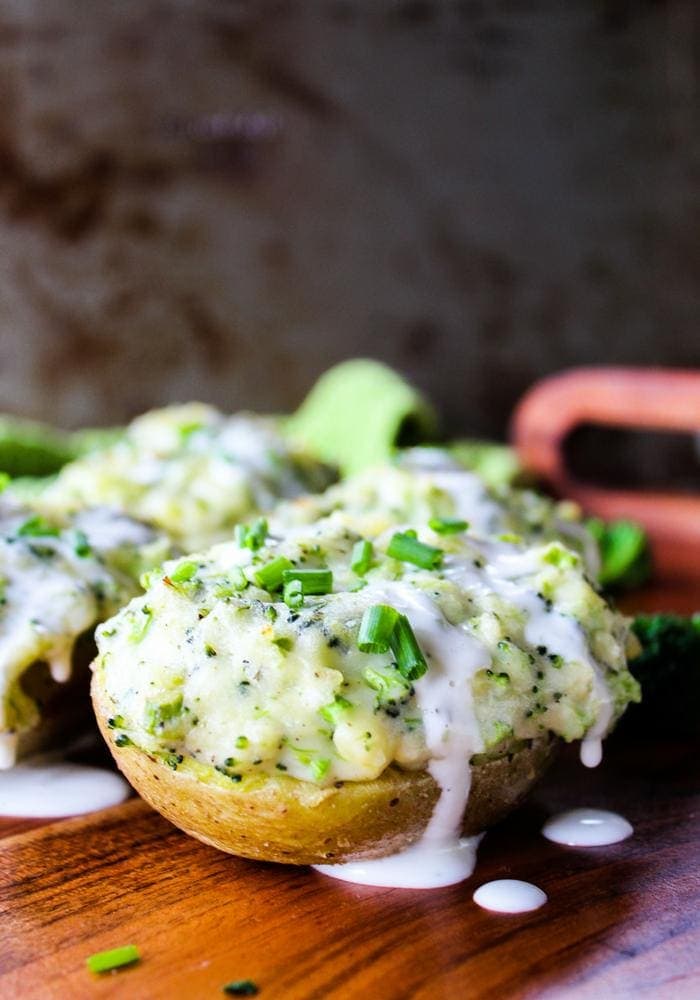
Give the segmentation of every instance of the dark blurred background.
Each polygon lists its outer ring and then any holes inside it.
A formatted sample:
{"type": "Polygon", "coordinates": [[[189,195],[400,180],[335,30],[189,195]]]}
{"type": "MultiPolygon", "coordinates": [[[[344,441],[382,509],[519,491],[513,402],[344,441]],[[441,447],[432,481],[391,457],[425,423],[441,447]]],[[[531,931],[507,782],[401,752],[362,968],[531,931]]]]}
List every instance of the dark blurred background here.
{"type": "Polygon", "coordinates": [[[203,398],[226,408],[293,409],[320,372],[342,358],[360,354],[385,359],[411,377],[439,403],[451,431],[502,437],[514,402],[532,380],[563,367],[590,362],[689,365],[700,363],[697,91],[698,5],[694,0],[503,2],[412,0],[331,0],[242,3],[207,0],[10,0],[0,5],[0,408],[66,425],[119,421],[163,401],[203,398]]]}

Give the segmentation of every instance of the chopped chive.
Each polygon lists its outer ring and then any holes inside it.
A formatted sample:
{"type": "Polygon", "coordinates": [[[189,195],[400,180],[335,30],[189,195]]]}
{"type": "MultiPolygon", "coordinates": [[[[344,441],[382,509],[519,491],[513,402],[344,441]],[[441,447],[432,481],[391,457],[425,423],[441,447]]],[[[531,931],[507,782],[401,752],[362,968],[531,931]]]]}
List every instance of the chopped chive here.
{"type": "Polygon", "coordinates": [[[318,712],[325,720],[334,725],[336,725],[345,713],[352,707],[352,703],[342,696],[338,695],[333,702],[321,707],[318,712]]]}
{"type": "Polygon", "coordinates": [[[364,653],[384,653],[388,651],[393,631],[399,616],[397,611],[391,606],[379,604],[366,609],[361,622],[357,642],[358,648],[364,653]]]}
{"type": "Polygon", "coordinates": [[[292,566],[292,562],[284,556],[279,556],[261,567],[253,574],[255,583],[262,588],[270,592],[278,590],[282,587],[284,571],[289,571],[292,566]]]}
{"type": "Polygon", "coordinates": [[[268,532],[268,524],[265,518],[259,518],[251,525],[242,524],[237,526],[235,530],[235,539],[240,547],[248,548],[254,551],[258,550],[264,545],[268,532]]]}
{"type": "Polygon", "coordinates": [[[436,533],[444,535],[460,533],[468,529],[469,524],[466,520],[455,518],[431,518],[428,523],[430,528],[436,533]]]}
{"type": "Polygon", "coordinates": [[[92,554],[92,549],[86,535],[83,531],[78,529],[75,533],[75,539],[74,550],[75,554],[82,558],[86,558],[92,554]]]}
{"type": "Polygon", "coordinates": [[[231,996],[256,996],[259,992],[259,988],[251,979],[233,981],[227,984],[222,987],[222,992],[231,996]]]}
{"type": "Polygon", "coordinates": [[[133,964],[139,961],[140,957],[139,949],[134,945],[126,945],[116,948],[96,953],[86,958],[86,963],[90,971],[97,974],[111,971],[111,970],[133,964]]]}
{"type": "Polygon", "coordinates": [[[331,762],[329,759],[316,758],[309,762],[309,766],[312,774],[315,780],[319,781],[323,779],[329,770],[331,762]]]}
{"type": "Polygon", "coordinates": [[[129,636],[129,640],[134,643],[141,642],[151,624],[153,617],[153,610],[147,605],[143,605],[141,611],[144,617],[140,621],[134,614],[133,624],[129,636]]]}
{"type": "Polygon", "coordinates": [[[181,583],[190,581],[197,571],[198,567],[196,562],[189,561],[180,564],[169,576],[170,580],[175,583],[181,583]]]}
{"type": "Polygon", "coordinates": [[[249,582],[240,566],[234,566],[227,572],[227,581],[218,586],[214,591],[214,597],[218,599],[233,596],[247,587],[249,582]]]}
{"type": "Polygon", "coordinates": [[[301,591],[303,595],[319,595],[331,593],[333,582],[332,570],[327,569],[286,568],[283,573],[283,579],[286,584],[297,580],[301,585],[301,591]]]}
{"type": "Polygon", "coordinates": [[[35,515],[23,523],[17,531],[17,535],[21,537],[55,537],[59,535],[59,529],[52,525],[39,515],[35,515]]]}
{"type": "Polygon", "coordinates": [[[208,643],[205,643],[204,648],[206,656],[211,658],[217,656],[217,651],[215,647],[208,643]]]}
{"type": "Polygon", "coordinates": [[[364,538],[354,544],[351,560],[351,568],[353,572],[359,576],[364,576],[371,567],[373,556],[373,544],[364,538]]]}
{"type": "Polygon", "coordinates": [[[394,533],[387,549],[387,555],[398,560],[411,563],[423,569],[437,569],[442,563],[444,554],[442,550],[419,541],[413,532],[394,533]]]}
{"type": "Polygon", "coordinates": [[[283,596],[284,601],[289,608],[293,610],[297,610],[303,606],[304,600],[302,585],[301,580],[294,579],[284,583],[283,596]]]}
{"type": "Polygon", "coordinates": [[[107,720],[107,724],[110,729],[120,728],[124,726],[125,722],[123,716],[119,715],[115,715],[107,720]]]}
{"type": "Polygon", "coordinates": [[[235,744],[236,748],[240,749],[247,748],[249,744],[248,738],[244,735],[241,735],[236,738],[235,744]]]}
{"type": "Polygon", "coordinates": [[[411,625],[405,615],[399,615],[391,637],[391,647],[396,659],[396,666],[402,676],[411,681],[416,680],[425,674],[428,668],[427,663],[413,632],[411,625]]]}
{"type": "Polygon", "coordinates": [[[126,746],[133,745],[133,742],[126,733],[120,733],[115,739],[115,745],[120,748],[126,746]]]}
{"type": "Polygon", "coordinates": [[[279,636],[272,640],[273,644],[277,646],[282,652],[289,652],[293,647],[294,643],[292,638],[285,636],[279,636]]]}

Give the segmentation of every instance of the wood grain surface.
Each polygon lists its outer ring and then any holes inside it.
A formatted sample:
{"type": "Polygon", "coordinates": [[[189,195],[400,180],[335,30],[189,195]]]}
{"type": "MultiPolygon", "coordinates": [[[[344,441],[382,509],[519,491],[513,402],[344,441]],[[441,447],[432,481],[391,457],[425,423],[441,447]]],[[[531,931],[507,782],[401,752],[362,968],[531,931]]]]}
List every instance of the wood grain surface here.
{"type": "Polygon", "coordinates": [[[422,892],[363,887],[328,880],[312,871],[244,861],[222,854],[186,837],[137,799],[90,816],[53,822],[11,820],[0,823],[0,997],[45,1000],[104,997],[150,1000],[204,1000],[222,995],[223,983],[251,977],[265,1000],[328,998],[559,998],[575,1000],[636,997],[682,1000],[700,997],[700,796],[697,743],[630,742],[622,732],[611,739],[602,766],[587,772],[569,747],[527,804],[484,838],[474,878],[458,887],[422,892]],[[556,810],[585,805],[616,809],[636,826],[632,839],[609,847],[573,849],[550,844],[539,833],[544,819],[556,810]],[[549,902],[539,911],[517,917],[482,912],[470,899],[476,886],[499,876],[531,880],[548,892],[549,902]],[[140,965],[98,978],[87,971],[84,958],[92,952],[128,943],[136,943],[143,953],[140,965]]]}

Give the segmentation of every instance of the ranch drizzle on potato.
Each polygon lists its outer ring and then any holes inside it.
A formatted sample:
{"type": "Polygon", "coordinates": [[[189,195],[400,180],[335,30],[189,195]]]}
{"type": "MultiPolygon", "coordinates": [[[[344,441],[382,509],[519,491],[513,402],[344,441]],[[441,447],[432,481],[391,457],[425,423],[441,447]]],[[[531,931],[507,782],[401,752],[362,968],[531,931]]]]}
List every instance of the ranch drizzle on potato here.
{"type": "Polygon", "coordinates": [[[429,768],[443,792],[429,833],[444,847],[454,842],[469,788],[469,760],[479,753],[497,756],[515,743],[550,732],[572,741],[593,731],[595,739],[639,692],[625,665],[627,623],[607,606],[587,578],[580,555],[557,541],[533,543],[509,534],[497,539],[413,523],[416,542],[440,552],[439,564],[428,570],[388,555],[397,526],[372,534],[367,516],[340,509],[312,524],[276,517],[273,535],[252,524],[234,540],[167,566],[147,580],[148,590],[98,631],[98,672],[114,712],[110,723],[118,746],[132,743],[177,769],[184,756],[213,767],[243,788],[268,772],[320,785],[376,778],[392,761],[405,769],[429,768]],[[402,677],[391,654],[370,654],[357,649],[358,632],[364,612],[379,602],[406,613],[430,666],[426,675],[412,684],[402,677]],[[298,569],[331,571],[332,592],[304,595],[287,588],[298,569]],[[353,570],[354,553],[370,534],[373,557],[360,575],[353,570]]]}
{"type": "Polygon", "coordinates": [[[72,519],[46,519],[31,512],[4,505],[0,517],[0,770],[13,766],[19,735],[38,723],[38,708],[33,698],[21,685],[26,671],[37,661],[47,662],[53,681],[66,682],[71,674],[73,646],[78,636],[111,614],[137,592],[139,571],[162,560],[171,550],[168,542],[140,523],[106,510],[86,511],[72,519]]]}

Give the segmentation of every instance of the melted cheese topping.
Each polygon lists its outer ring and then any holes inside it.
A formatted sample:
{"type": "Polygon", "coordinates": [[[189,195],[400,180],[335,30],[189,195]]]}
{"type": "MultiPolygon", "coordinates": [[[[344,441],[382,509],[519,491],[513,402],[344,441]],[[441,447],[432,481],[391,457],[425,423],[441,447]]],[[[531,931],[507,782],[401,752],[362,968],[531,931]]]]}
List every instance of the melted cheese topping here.
{"type": "Polygon", "coordinates": [[[418,537],[443,551],[443,566],[430,572],[386,556],[393,528],[374,536],[375,564],[361,581],[350,569],[351,551],[359,536],[357,516],[338,510],[310,528],[277,526],[258,551],[230,542],[166,567],[164,574],[152,578],[149,590],[98,631],[99,669],[114,707],[115,732],[176,762],[180,753],[213,766],[236,781],[274,770],[325,786],[336,780],[374,779],[392,762],[408,768],[429,767],[443,789],[450,786],[452,799],[439,805],[447,828],[463,811],[470,783],[464,760],[550,731],[568,740],[600,735],[639,689],[625,667],[626,621],[609,608],[587,579],[580,555],[557,542],[535,545],[462,534],[440,535],[417,523],[418,537]],[[429,664],[428,673],[413,685],[402,677],[390,654],[366,654],[357,649],[358,626],[367,607],[386,602],[407,615],[429,664]],[[304,607],[294,611],[255,580],[258,570],[281,556],[297,567],[329,567],[333,573],[333,593],[305,599],[304,607]]]}
{"type": "Polygon", "coordinates": [[[324,488],[333,479],[329,468],[313,460],[282,438],[273,419],[243,414],[227,417],[208,405],[193,403],[150,412],[138,418],[127,428],[123,438],[110,447],[92,453],[64,467],[53,484],[38,498],[44,510],[62,513],[103,504],[160,527],[188,551],[228,537],[235,523],[274,505],[280,498],[297,496],[305,492],[324,488]]]}
{"type": "Polygon", "coordinates": [[[73,645],[78,636],[108,616],[138,592],[137,577],[146,566],[153,566],[169,553],[169,545],[144,526],[107,511],[88,511],[69,522],[49,521],[25,511],[6,509],[0,519],[0,769],[13,765],[18,735],[38,722],[37,706],[21,686],[24,672],[37,660],[48,663],[53,681],[64,683],[71,674],[73,645]]]}

